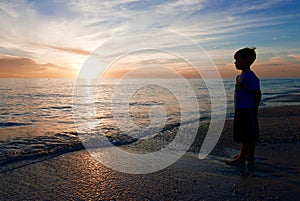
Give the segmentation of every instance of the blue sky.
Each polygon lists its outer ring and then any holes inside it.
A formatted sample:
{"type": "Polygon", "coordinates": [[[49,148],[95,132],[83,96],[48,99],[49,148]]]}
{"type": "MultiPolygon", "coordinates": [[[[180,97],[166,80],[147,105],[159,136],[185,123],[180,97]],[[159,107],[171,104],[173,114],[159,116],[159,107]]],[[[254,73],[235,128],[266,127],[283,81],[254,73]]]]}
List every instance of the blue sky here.
{"type": "MultiPolygon", "coordinates": [[[[75,77],[88,55],[98,48],[106,41],[121,34],[132,31],[150,28],[163,29],[188,37],[204,49],[215,63],[221,74],[225,77],[231,77],[238,73],[234,68],[232,55],[237,49],[247,46],[253,46],[257,47],[258,58],[253,68],[260,77],[300,77],[300,71],[300,14],[299,1],[286,0],[226,1],[219,0],[159,1],[118,0],[110,1],[83,0],[79,1],[73,0],[62,1],[58,0],[28,0],[8,1],[2,0],[0,4],[0,23],[1,27],[0,34],[0,77],[75,77]]],[[[139,56],[133,57],[132,55],[123,60],[126,65],[120,63],[114,67],[113,71],[118,75],[117,71],[124,72],[129,71],[131,67],[143,62],[143,58],[148,61],[154,58],[141,52],[139,56]]],[[[165,64],[181,66],[175,58],[165,58],[166,55],[155,54],[155,61],[160,57],[165,59],[165,64]]],[[[162,46],[172,46],[168,44],[165,37],[156,36],[156,41],[162,46]]],[[[126,49],[126,40],[120,48],[112,49],[112,53],[118,49],[126,49]]],[[[182,43],[173,43],[174,49],[182,47],[182,43]]],[[[192,76],[192,71],[185,69],[186,76],[192,76]]],[[[193,52],[196,60],[198,52],[193,52]]],[[[150,44],[151,40],[144,41],[150,44]]]]}

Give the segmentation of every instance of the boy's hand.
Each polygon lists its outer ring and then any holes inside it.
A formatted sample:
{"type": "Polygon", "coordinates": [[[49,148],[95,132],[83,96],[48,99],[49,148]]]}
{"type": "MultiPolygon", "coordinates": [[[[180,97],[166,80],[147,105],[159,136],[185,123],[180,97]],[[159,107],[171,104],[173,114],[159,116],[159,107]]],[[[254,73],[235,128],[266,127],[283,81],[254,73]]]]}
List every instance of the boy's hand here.
{"type": "Polygon", "coordinates": [[[258,112],[258,108],[261,101],[261,95],[262,97],[261,92],[260,90],[256,90],[251,92],[254,94],[256,108],[258,112]]]}

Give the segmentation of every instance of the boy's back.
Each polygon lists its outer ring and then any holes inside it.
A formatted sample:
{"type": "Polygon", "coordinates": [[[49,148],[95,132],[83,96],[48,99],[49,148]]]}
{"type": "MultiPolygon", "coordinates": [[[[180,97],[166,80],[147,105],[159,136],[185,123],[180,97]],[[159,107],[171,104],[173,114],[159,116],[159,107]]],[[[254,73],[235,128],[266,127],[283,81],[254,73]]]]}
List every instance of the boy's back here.
{"type": "Polygon", "coordinates": [[[254,91],[260,90],[259,80],[253,71],[248,71],[250,72],[240,74],[236,77],[235,96],[235,108],[239,109],[242,108],[256,108],[256,104],[255,99],[253,92],[254,91]]]}

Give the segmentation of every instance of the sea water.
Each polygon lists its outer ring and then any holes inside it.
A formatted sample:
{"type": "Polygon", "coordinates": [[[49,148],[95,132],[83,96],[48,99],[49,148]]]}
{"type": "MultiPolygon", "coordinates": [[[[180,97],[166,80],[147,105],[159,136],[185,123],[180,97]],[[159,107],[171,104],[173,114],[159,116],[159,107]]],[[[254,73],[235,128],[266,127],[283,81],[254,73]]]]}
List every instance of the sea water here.
{"type": "MultiPolygon", "coordinates": [[[[182,107],[189,107],[191,98],[198,103],[198,110],[192,111],[185,121],[198,121],[205,123],[209,122],[211,111],[211,104],[210,95],[204,81],[200,79],[187,79],[191,89],[184,88],[177,79],[161,79],[153,82],[158,84],[143,85],[140,79],[132,79],[118,93],[125,93],[118,100],[114,99],[119,80],[115,79],[109,79],[91,84],[80,84],[73,79],[0,79],[0,160],[14,157],[43,155],[43,153],[54,153],[60,150],[72,150],[72,147],[80,147],[80,141],[77,136],[78,125],[96,121],[95,132],[101,130],[102,134],[108,136],[117,144],[124,144],[132,142],[118,136],[125,132],[119,128],[115,116],[118,112],[119,119],[123,117],[123,121],[129,118],[137,127],[147,129],[151,123],[151,110],[154,106],[163,111],[164,119],[164,125],[158,129],[167,130],[178,126],[182,123],[182,107]],[[96,89],[90,102],[83,102],[74,106],[74,99],[78,97],[86,100],[87,93],[74,93],[75,85],[77,90],[96,89]],[[190,97],[184,97],[180,99],[172,92],[173,88],[179,91],[192,90],[194,95],[190,97]],[[83,115],[92,109],[92,115],[79,119],[74,113],[74,107],[81,106],[83,115]],[[128,106],[128,110],[121,111],[113,108],[124,104],[128,106]],[[196,114],[200,114],[200,118],[196,118],[196,114]],[[167,87],[172,85],[172,90],[167,87]],[[160,86],[162,82],[164,87],[160,86]]],[[[269,107],[287,105],[299,105],[300,87],[300,79],[261,79],[261,88],[263,95],[261,107],[269,107]]],[[[233,96],[235,79],[223,79],[226,96],[226,102],[218,102],[218,104],[227,104],[227,118],[232,118],[234,110],[233,96]]],[[[153,133],[149,132],[142,136],[130,136],[136,139],[148,137],[152,137],[159,131],[153,127],[153,133]]],[[[135,135],[131,128],[126,128],[126,135],[135,135]]]]}

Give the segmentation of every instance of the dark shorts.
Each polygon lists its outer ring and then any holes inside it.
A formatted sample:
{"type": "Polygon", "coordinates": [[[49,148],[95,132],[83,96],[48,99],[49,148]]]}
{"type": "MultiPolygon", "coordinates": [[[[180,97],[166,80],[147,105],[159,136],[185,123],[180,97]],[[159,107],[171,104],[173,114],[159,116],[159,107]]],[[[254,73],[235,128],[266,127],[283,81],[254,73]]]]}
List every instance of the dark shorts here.
{"type": "Polygon", "coordinates": [[[248,143],[254,143],[259,141],[259,129],[256,109],[235,109],[234,122],[233,140],[236,142],[241,143],[247,144],[248,143]]]}

